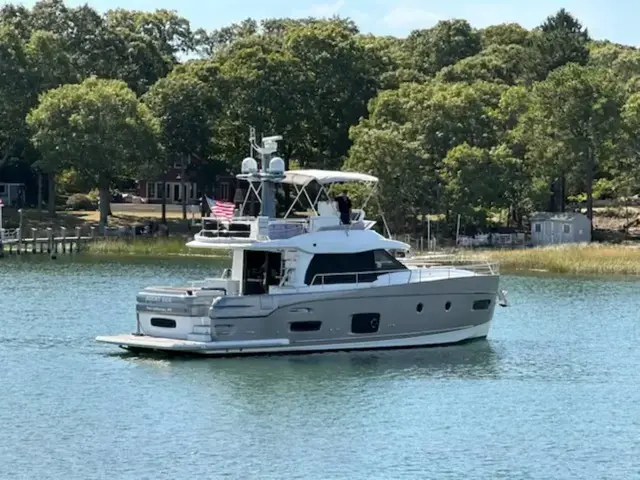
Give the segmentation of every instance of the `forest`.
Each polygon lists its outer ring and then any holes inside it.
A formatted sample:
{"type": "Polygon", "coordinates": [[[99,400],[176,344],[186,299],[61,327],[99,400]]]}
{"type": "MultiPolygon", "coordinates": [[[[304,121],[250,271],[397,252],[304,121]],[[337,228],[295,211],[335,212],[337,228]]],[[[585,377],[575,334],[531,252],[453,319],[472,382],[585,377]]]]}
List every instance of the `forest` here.
{"type": "Polygon", "coordinates": [[[476,30],[464,19],[450,19],[400,38],[363,34],[350,18],[247,20],[213,31],[196,30],[174,11],[143,12],[120,9],[100,13],[88,6],[67,7],[62,0],[43,0],[30,9],[9,3],[0,12],[0,182],[25,182],[31,204],[48,200],[48,211],[54,215],[58,196],[98,189],[102,222],[107,222],[109,191],[125,187],[142,176],[161,178],[177,158],[190,158],[188,175],[206,191],[219,175],[238,173],[240,161],[248,152],[248,129],[252,125],[260,135],[283,135],[279,154],[289,167],[356,170],[380,177],[380,206],[394,231],[420,231],[427,216],[437,216],[451,226],[459,213],[467,224],[481,228],[495,222],[521,228],[534,210],[560,211],[581,204],[592,219],[594,200],[627,198],[638,193],[640,136],[640,51],[636,48],[590,38],[587,28],[566,10],[555,12],[530,31],[517,24],[502,24],[476,30]]]}

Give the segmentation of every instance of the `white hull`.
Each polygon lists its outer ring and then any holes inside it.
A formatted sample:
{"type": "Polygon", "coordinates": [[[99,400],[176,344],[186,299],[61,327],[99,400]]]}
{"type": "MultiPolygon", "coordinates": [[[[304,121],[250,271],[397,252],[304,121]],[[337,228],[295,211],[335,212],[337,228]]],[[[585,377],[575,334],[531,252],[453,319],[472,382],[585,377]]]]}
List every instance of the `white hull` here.
{"type": "Polygon", "coordinates": [[[334,343],[306,345],[298,343],[292,344],[287,338],[279,339],[263,340],[200,342],[156,337],[129,335],[103,336],[95,338],[100,342],[118,345],[124,348],[136,350],[163,351],[189,353],[212,356],[229,356],[265,354],[300,353],[386,349],[448,345],[487,337],[490,328],[491,320],[481,325],[436,333],[416,336],[366,342],[340,343],[334,343]]]}

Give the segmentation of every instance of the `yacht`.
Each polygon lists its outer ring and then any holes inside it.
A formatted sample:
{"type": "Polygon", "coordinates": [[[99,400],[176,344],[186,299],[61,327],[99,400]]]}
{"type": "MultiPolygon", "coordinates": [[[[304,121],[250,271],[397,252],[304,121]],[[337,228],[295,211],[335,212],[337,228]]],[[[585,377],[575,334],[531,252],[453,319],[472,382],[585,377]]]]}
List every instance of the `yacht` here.
{"type": "Polygon", "coordinates": [[[153,286],[143,289],[137,296],[136,328],[135,333],[96,337],[97,341],[139,352],[162,351],[218,356],[399,348],[454,344],[487,337],[496,304],[507,306],[505,292],[500,290],[498,264],[478,260],[464,265],[398,260],[397,252],[409,253],[409,245],[383,236],[371,228],[362,211],[355,213],[355,220],[349,225],[342,225],[330,202],[314,207],[312,215],[303,220],[275,219],[275,186],[285,180],[299,189],[313,181],[322,188],[331,181],[367,180],[376,184],[377,179],[352,172],[302,171],[284,171],[284,163],[277,157],[267,162],[269,154],[274,152],[273,137],[263,142],[262,169],[257,171],[257,161],[243,161],[243,175],[261,180],[261,215],[243,220],[249,225],[249,235],[228,241],[221,236],[215,245],[197,238],[187,245],[203,248],[223,248],[231,251],[232,265],[217,278],[209,278],[183,286],[153,286]]]}

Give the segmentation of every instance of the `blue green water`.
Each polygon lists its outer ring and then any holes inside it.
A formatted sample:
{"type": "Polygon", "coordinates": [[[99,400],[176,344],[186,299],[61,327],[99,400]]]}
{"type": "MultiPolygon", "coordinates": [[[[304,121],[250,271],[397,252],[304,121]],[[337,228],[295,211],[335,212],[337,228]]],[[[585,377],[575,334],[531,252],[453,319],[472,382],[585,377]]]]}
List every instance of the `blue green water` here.
{"type": "Polygon", "coordinates": [[[0,270],[0,479],[334,479],[640,479],[640,416],[639,281],[504,276],[502,287],[508,289],[511,308],[497,309],[489,340],[464,346],[414,350],[227,359],[143,359],[92,341],[96,335],[129,332],[135,328],[135,293],[145,285],[178,283],[211,275],[221,266],[210,262],[137,262],[3,259],[0,270]]]}

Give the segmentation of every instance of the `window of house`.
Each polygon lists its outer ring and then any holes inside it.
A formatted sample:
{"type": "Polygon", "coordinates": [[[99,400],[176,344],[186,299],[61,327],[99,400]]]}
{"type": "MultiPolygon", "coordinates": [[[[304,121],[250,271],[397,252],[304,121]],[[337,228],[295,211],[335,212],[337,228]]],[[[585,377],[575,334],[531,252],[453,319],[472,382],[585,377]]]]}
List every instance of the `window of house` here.
{"type": "Polygon", "coordinates": [[[534,230],[536,233],[540,233],[541,231],[541,225],[540,223],[536,223],[535,225],[534,223],[534,230]]]}
{"type": "Polygon", "coordinates": [[[147,186],[147,198],[156,198],[156,187],[155,183],[148,183],[147,186]]]}
{"type": "Polygon", "coordinates": [[[570,224],[564,224],[563,227],[563,233],[565,234],[569,234],[571,232],[571,228],[570,224]]]}
{"type": "Polygon", "coordinates": [[[372,282],[376,280],[380,274],[398,270],[407,270],[406,266],[401,263],[385,250],[372,250],[350,254],[316,254],[312,259],[305,275],[305,284],[312,285],[372,282]]]}
{"type": "Polygon", "coordinates": [[[4,195],[6,192],[6,185],[2,184],[0,184],[0,194],[4,195]]]}
{"type": "Polygon", "coordinates": [[[218,194],[220,199],[225,200],[229,200],[229,183],[227,182],[221,182],[219,185],[219,190],[218,194]]]}

